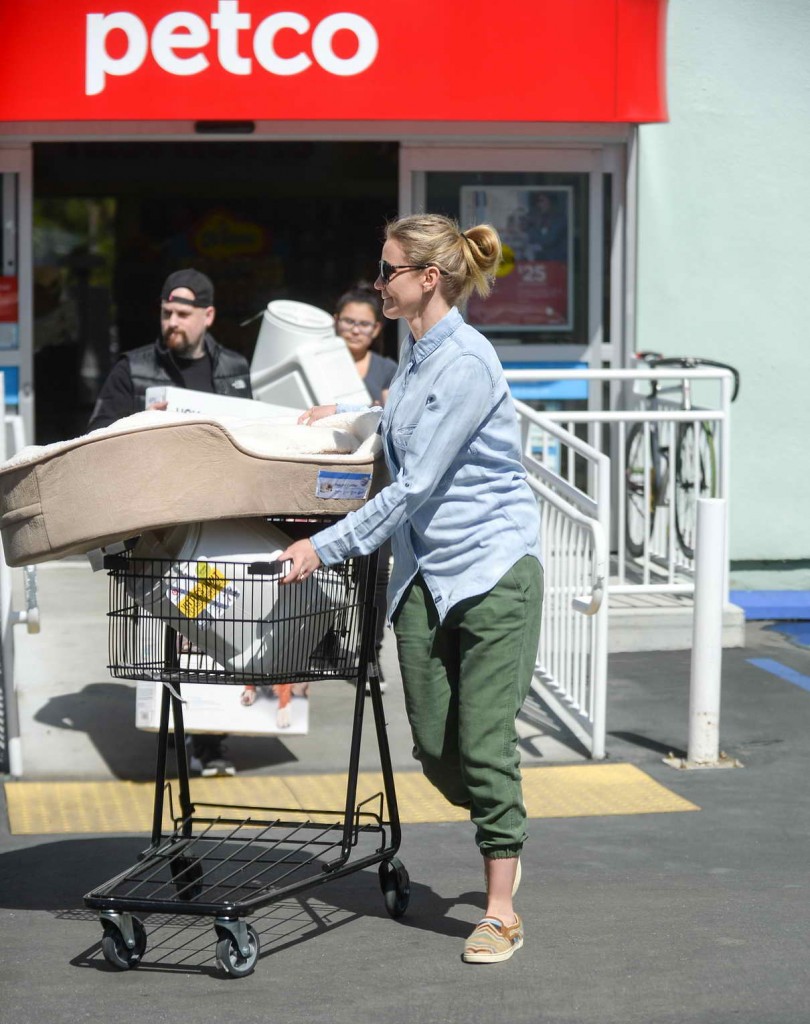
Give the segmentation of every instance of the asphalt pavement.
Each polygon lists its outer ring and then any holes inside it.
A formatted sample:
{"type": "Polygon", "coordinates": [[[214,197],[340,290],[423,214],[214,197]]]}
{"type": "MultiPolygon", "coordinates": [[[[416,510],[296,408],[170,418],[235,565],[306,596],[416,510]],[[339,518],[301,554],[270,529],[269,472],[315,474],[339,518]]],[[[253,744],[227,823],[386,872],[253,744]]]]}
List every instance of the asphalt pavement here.
{"type": "MultiPolygon", "coordinates": [[[[810,710],[810,649],[768,624],[747,624],[747,647],[724,652],[720,735],[722,748],[743,767],[693,771],[670,768],[662,759],[686,752],[690,653],[674,651],[612,655],[609,663],[608,763],[629,763],[700,809],[686,813],[570,815],[532,819],[516,906],[526,922],[526,945],[507,964],[468,966],[459,959],[464,939],[481,915],[484,899],[480,866],[469,823],[453,822],[405,825],[400,856],[411,877],[411,901],[404,916],[394,921],[385,908],[374,868],[365,869],[260,910],[251,918],[263,948],[253,975],[229,979],[215,964],[212,920],[157,913],[145,915],[149,946],[137,970],[116,971],[101,954],[99,917],[84,907],[82,895],[134,862],[147,837],[127,834],[11,834],[4,806],[0,816],[0,1023],[60,1024],[85,1020],[199,1022],[455,1024],[480,1019],[558,1024],[799,1024],[810,1021],[807,960],[809,811],[807,793],[810,710]]],[[[43,629],[48,628],[48,604],[61,609],[65,632],[57,655],[33,648],[36,637],[18,638],[18,654],[27,667],[40,662],[21,700],[26,777],[48,786],[48,779],[147,778],[154,736],[134,730],[132,689],[106,678],[103,630],[95,632],[102,596],[96,579],[54,569],[55,582],[43,591],[43,629]]],[[[319,729],[315,700],[311,736],[272,742],[272,755],[257,755],[257,741],[240,739],[232,748],[241,773],[311,771],[313,750],[321,767],[337,766],[339,751],[319,729]]],[[[580,747],[551,721],[534,716],[535,733],[521,736],[528,764],[587,764],[580,747]]],[[[383,661],[391,684],[385,698],[396,769],[412,768],[393,652],[387,640],[383,661]]],[[[347,697],[335,688],[320,706],[327,718],[347,697]]]]}

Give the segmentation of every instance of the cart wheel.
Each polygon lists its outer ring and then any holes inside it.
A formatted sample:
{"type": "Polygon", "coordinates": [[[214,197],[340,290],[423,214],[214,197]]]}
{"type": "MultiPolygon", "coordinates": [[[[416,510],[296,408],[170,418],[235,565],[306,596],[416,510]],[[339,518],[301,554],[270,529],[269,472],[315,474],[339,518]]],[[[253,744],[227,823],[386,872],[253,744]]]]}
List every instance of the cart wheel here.
{"type": "Polygon", "coordinates": [[[201,862],[197,859],[179,856],[170,860],[171,874],[176,887],[178,898],[184,901],[192,901],[200,897],[203,890],[202,881],[203,871],[201,862]]]}
{"type": "Polygon", "coordinates": [[[127,970],[138,966],[147,947],[147,935],[143,924],[138,918],[133,916],[132,921],[135,941],[135,945],[132,949],[128,948],[121,931],[116,925],[108,921],[104,922],[103,935],[101,942],[102,953],[109,963],[122,970],[127,970]]]}
{"type": "Polygon", "coordinates": [[[216,948],[216,958],[219,965],[225,972],[234,977],[244,977],[254,972],[260,949],[260,945],[258,935],[253,927],[248,924],[247,926],[249,953],[247,957],[242,956],[236,941],[232,935],[218,932],[220,936],[216,948]]]}
{"type": "Polygon", "coordinates": [[[399,918],[404,914],[408,906],[410,897],[410,882],[408,872],[399,860],[395,857],[381,863],[379,869],[380,883],[388,913],[394,918],[399,918]]]}

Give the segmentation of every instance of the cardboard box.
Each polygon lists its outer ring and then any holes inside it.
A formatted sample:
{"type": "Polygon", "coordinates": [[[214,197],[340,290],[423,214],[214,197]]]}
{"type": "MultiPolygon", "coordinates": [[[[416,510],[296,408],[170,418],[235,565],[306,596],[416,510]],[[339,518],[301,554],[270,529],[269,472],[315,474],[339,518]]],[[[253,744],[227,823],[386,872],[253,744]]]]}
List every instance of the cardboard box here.
{"type": "Polygon", "coordinates": [[[271,404],[266,402],[203,392],[171,386],[154,385],[147,388],[145,395],[146,407],[155,402],[168,402],[168,411],[191,413],[203,415],[251,418],[290,417],[294,421],[304,408],[296,409],[288,406],[271,404]]]}
{"type": "MultiPolygon", "coordinates": [[[[278,696],[273,695],[270,688],[259,687],[254,705],[248,707],[241,704],[242,687],[238,685],[227,685],[184,683],[182,689],[184,726],[187,733],[200,733],[254,736],[267,735],[301,735],[309,732],[309,697],[293,695],[289,703],[280,713],[278,696]]],[[[136,728],[154,733],[159,727],[163,683],[150,681],[138,681],[136,692],[136,728]]]]}
{"type": "Polygon", "coordinates": [[[134,549],[129,567],[121,576],[126,594],[149,614],[165,621],[190,641],[194,650],[185,657],[211,659],[239,676],[296,680],[308,667],[310,656],[333,623],[336,610],[346,601],[346,582],[339,574],[326,568],[292,588],[279,584],[285,570],[249,574],[249,563],[275,562],[290,542],[290,537],[271,523],[248,519],[212,521],[175,528],[159,541],[152,533],[143,535],[134,549]]]}

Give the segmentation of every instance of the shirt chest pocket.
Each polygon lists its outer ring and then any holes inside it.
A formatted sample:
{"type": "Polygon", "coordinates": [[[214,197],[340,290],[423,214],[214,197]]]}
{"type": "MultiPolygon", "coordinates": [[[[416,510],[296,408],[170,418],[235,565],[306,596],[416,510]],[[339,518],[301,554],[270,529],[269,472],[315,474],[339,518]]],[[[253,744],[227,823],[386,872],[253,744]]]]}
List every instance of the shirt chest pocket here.
{"type": "Polygon", "coordinates": [[[415,424],[397,428],[392,432],[392,440],[395,447],[400,451],[406,451],[409,447],[412,436],[415,429],[415,424]]]}

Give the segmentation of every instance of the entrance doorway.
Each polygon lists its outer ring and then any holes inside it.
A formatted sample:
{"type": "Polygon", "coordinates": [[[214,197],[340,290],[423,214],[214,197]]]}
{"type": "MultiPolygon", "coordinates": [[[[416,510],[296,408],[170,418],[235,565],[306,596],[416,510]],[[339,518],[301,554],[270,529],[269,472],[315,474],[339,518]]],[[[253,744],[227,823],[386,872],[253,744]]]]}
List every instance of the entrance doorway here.
{"type": "Polygon", "coordinates": [[[626,144],[622,142],[573,148],[557,147],[403,146],[400,161],[400,211],[428,210],[457,217],[463,227],[482,221],[493,223],[501,234],[506,257],[487,305],[470,309],[468,319],[484,330],[505,362],[515,360],[527,364],[581,362],[593,367],[623,364],[627,333],[623,317],[625,302],[626,144]]]}
{"type": "MultiPolygon", "coordinates": [[[[506,369],[573,369],[623,365],[631,333],[626,317],[627,257],[625,235],[627,201],[627,149],[624,141],[575,147],[403,146],[400,161],[400,207],[403,212],[427,210],[457,217],[462,227],[489,221],[500,231],[505,254],[492,293],[485,303],[470,302],[466,318],[488,336],[506,369]]],[[[511,386],[513,396],[539,411],[601,409],[612,400],[602,386],[578,380],[517,382],[511,386]]],[[[560,446],[547,444],[541,432],[531,429],[528,436],[533,454],[559,470],[560,446]]],[[[584,424],[578,432],[594,443],[595,437],[584,424]]]]}
{"type": "MultiPolygon", "coordinates": [[[[257,316],[273,298],[291,298],[330,310],[341,293],[361,280],[374,281],[384,222],[398,213],[398,143],[184,141],[180,142],[46,143],[35,145],[33,182],[35,423],[36,442],[42,444],[83,433],[99,387],[117,354],[151,342],[157,335],[160,286],[168,273],[191,265],[207,273],[215,284],[217,317],[212,332],[219,342],[251,358],[260,325],[257,316]]],[[[395,354],[396,338],[393,324],[383,342],[387,354],[395,354]]]]}

